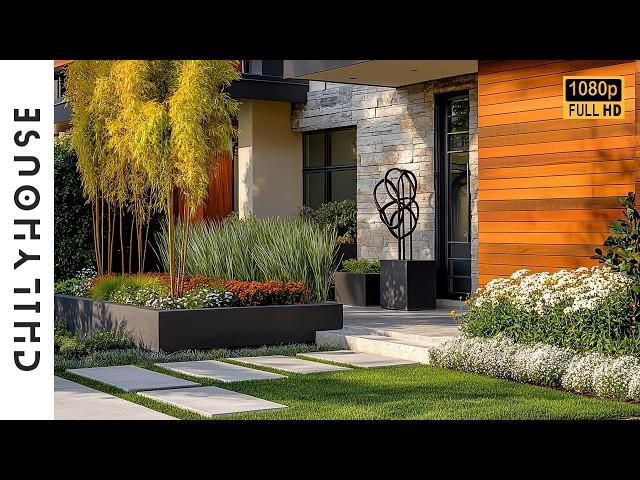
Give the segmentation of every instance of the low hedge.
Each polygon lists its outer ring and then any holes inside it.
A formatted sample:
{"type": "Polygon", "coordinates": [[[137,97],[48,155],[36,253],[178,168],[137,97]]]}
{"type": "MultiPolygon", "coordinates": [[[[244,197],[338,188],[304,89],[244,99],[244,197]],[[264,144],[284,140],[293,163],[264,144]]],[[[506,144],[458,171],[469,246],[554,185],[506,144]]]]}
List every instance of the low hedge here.
{"type": "Polygon", "coordinates": [[[435,366],[459,370],[544,386],[560,388],[582,394],[594,395],[621,400],[629,400],[640,401],[640,359],[632,356],[611,357],[596,353],[579,353],[573,350],[545,344],[524,345],[515,343],[506,337],[499,337],[493,339],[460,337],[430,350],[430,363],[435,366]]]}

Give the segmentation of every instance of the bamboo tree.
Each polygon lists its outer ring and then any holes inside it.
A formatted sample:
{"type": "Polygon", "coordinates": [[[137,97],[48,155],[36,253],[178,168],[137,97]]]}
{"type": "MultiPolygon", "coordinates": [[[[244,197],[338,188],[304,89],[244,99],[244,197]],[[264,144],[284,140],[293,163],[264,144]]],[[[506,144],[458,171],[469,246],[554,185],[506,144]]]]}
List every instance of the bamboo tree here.
{"type": "MultiPolygon", "coordinates": [[[[150,220],[154,212],[163,211],[167,216],[168,262],[172,296],[180,295],[184,278],[190,220],[197,207],[204,202],[208,193],[209,173],[220,154],[227,151],[231,140],[236,134],[231,119],[238,111],[238,102],[230,98],[225,90],[239,75],[236,61],[196,60],[168,61],[127,60],[123,61],[78,61],[70,64],[67,96],[73,110],[72,129],[72,145],[78,154],[78,164],[86,197],[95,207],[94,229],[96,260],[100,274],[104,269],[104,215],[107,208],[107,269],[111,270],[116,208],[125,209],[132,214],[132,229],[130,233],[129,271],[135,227],[139,272],[144,268],[150,220]],[[176,226],[174,194],[177,190],[183,193],[181,247],[176,264],[176,226]]],[[[120,243],[123,250],[122,226],[120,222],[120,243]]]]}

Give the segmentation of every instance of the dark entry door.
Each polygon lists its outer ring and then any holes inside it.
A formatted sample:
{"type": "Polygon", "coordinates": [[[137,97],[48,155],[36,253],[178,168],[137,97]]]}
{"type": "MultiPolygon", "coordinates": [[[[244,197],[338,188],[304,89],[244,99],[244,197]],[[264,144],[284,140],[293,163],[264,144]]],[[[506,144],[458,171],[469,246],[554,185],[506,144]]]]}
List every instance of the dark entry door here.
{"type": "Polygon", "coordinates": [[[437,290],[439,298],[465,299],[471,290],[471,237],[469,169],[469,101],[468,92],[455,92],[436,96],[436,152],[437,156],[436,169],[437,209],[436,241],[437,245],[437,290]]]}

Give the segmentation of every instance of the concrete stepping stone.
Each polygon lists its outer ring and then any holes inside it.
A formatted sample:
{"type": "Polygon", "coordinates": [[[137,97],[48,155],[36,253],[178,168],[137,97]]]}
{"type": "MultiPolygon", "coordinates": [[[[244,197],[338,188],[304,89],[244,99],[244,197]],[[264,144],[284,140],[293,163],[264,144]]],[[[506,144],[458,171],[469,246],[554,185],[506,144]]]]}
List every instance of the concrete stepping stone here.
{"type": "Polygon", "coordinates": [[[224,382],[233,382],[253,380],[262,380],[284,378],[287,376],[264,371],[213,360],[205,360],[203,361],[192,361],[161,363],[157,363],[156,366],[169,369],[183,374],[214,379],[224,382]]]}
{"type": "Polygon", "coordinates": [[[55,420],[177,420],[172,417],[143,406],[59,377],[54,377],[54,393],[55,411],[54,416],[55,420]]]}
{"type": "Polygon", "coordinates": [[[394,366],[415,364],[419,362],[360,352],[356,352],[349,350],[339,350],[337,351],[332,351],[308,353],[299,355],[306,357],[347,364],[358,367],[369,368],[389,367],[394,366]]]}
{"type": "Polygon", "coordinates": [[[101,367],[91,368],[69,369],[66,371],[74,374],[93,380],[113,386],[128,392],[132,392],[144,390],[153,390],[199,386],[200,384],[131,365],[125,365],[123,366],[101,367]]]}
{"type": "Polygon", "coordinates": [[[279,355],[272,356],[240,357],[232,359],[243,363],[281,370],[284,371],[303,374],[335,371],[350,370],[350,368],[332,365],[324,364],[298,358],[279,355]]]}
{"type": "Polygon", "coordinates": [[[138,395],[198,413],[205,416],[218,416],[252,412],[262,412],[285,409],[287,406],[265,400],[240,393],[212,386],[155,391],[139,392],[138,395]]]}

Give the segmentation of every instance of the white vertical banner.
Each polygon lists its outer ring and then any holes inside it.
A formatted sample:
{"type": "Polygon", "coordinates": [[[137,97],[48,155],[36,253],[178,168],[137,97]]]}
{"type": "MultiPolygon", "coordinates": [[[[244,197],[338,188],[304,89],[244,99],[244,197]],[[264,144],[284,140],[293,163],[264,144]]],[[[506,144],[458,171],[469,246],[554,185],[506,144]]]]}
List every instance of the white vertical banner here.
{"type": "Polygon", "coordinates": [[[54,123],[53,60],[32,61],[0,61],[0,148],[2,159],[0,198],[2,255],[0,276],[2,312],[0,316],[0,419],[54,419],[53,382],[53,333],[54,201],[53,129],[54,123]]]}

